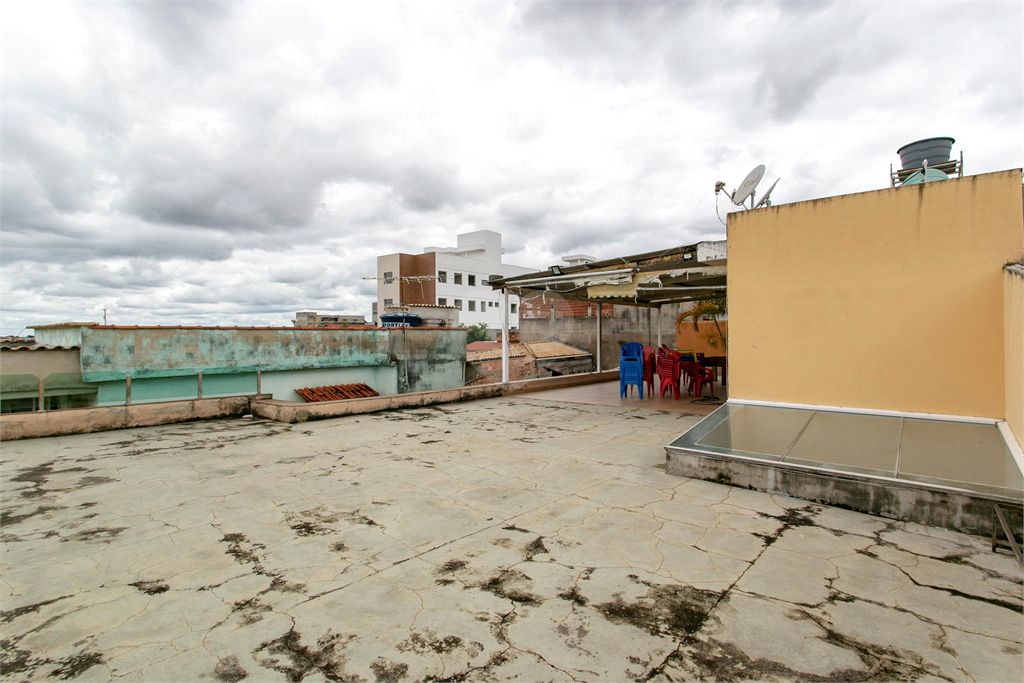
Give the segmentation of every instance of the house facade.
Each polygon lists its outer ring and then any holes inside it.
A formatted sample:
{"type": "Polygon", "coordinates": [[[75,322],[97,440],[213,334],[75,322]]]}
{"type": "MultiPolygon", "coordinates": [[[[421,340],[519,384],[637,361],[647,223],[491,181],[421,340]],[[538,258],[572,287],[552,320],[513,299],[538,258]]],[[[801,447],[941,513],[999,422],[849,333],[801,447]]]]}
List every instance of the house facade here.
{"type": "MultiPolygon", "coordinates": [[[[485,285],[491,275],[511,276],[532,272],[533,269],[502,263],[501,235],[495,231],[482,230],[458,235],[456,247],[427,246],[422,254],[398,253],[377,257],[377,294],[376,311],[383,312],[388,306],[407,305],[454,306],[457,310],[460,323],[468,325],[486,324],[491,331],[501,329],[502,321],[500,303],[501,295],[485,285]]],[[[519,328],[519,297],[509,296],[509,328],[519,328]]]]}

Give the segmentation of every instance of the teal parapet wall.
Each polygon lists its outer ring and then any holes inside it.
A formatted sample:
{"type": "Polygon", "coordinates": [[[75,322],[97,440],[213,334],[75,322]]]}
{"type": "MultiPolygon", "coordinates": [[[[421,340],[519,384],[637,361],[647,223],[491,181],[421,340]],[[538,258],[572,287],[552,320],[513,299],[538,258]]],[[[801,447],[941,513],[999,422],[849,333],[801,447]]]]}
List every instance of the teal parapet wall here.
{"type": "Polygon", "coordinates": [[[396,364],[398,393],[448,390],[464,386],[467,330],[463,328],[395,328],[390,331],[390,353],[392,362],[396,364]]]}
{"type": "MultiPolygon", "coordinates": [[[[205,395],[209,375],[330,368],[390,365],[389,333],[383,330],[323,330],[280,328],[133,328],[97,326],[83,329],[81,353],[82,377],[85,382],[113,382],[130,376],[134,379],[181,377],[203,373],[205,395]]],[[[167,386],[168,391],[174,393],[178,388],[167,386]]]]}

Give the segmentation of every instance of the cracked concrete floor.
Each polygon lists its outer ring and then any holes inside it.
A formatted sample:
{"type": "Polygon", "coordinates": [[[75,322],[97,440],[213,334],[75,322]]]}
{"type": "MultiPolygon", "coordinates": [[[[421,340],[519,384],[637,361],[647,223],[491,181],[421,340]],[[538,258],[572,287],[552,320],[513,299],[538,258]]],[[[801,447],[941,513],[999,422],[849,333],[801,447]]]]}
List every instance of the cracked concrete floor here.
{"type": "Polygon", "coordinates": [[[2,676],[4,680],[233,681],[362,681],[1021,680],[1022,674],[1022,575],[1009,555],[991,553],[983,539],[668,475],[662,446],[697,421],[683,414],[527,399],[503,398],[295,425],[239,418],[3,444],[2,676]]]}

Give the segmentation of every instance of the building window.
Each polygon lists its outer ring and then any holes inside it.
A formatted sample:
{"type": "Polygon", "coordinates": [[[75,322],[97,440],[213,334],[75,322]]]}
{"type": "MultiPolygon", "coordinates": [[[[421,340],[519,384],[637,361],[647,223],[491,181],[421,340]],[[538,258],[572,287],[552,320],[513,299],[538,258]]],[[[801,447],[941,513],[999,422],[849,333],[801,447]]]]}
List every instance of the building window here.
{"type": "Polygon", "coordinates": [[[472,300],[468,302],[468,310],[471,311],[475,311],[476,309],[476,302],[472,300]]]}
{"type": "Polygon", "coordinates": [[[517,304],[513,303],[511,304],[510,305],[510,310],[512,314],[516,314],[517,312],[517,304]]]}
{"type": "Polygon", "coordinates": [[[454,273],[453,278],[453,282],[457,285],[461,285],[462,283],[462,274],[460,273],[454,273]]]}
{"type": "Polygon", "coordinates": [[[476,284],[476,276],[474,275],[468,275],[468,285],[471,286],[475,286],[476,284]]]}
{"type": "Polygon", "coordinates": [[[487,307],[487,302],[483,301],[480,302],[480,307],[481,311],[484,311],[487,307]]]}
{"type": "Polygon", "coordinates": [[[389,306],[393,305],[393,299],[387,298],[383,300],[384,306],[389,306]]]}
{"type": "Polygon", "coordinates": [[[447,279],[447,272],[445,271],[438,271],[437,277],[437,281],[440,283],[446,283],[447,279]]]}
{"type": "Polygon", "coordinates": [[[447,299],[445,298],[438,298],[437,303],[438,306],[446,306],[447,304],[447,299]]]}
{"type": "Polygon", "coordinates": [[[393,276],[393,272],[389,271],[390,272],[384,272],[383,276],[385,284],[392,284],[394,279],[393,276]]]}
{"type": "Polygon", "coordinates": [[[462,310],[462,300],[458,299],[454,299],[453,304],[458,310],[462,310]]]}

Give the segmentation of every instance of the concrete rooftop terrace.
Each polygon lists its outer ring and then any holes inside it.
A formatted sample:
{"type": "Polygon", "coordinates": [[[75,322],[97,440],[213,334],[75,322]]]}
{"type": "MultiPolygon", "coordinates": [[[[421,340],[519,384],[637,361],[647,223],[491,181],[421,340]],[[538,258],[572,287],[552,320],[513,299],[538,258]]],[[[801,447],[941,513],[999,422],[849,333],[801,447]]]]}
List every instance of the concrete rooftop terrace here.
{"type": "Polygon", "coordinates": [[[894,680],[1019,681],[1024,659],[1021,574],[1009,553],[992,553],[984,539],[665,474],[665,445],[700,419],[685,413],[557,401],[535,394],[289,425],[241,418],[4,443],[2,475],[2,678],[7,681],[62,679],[81,681],[457,681],[894,680]]]}

